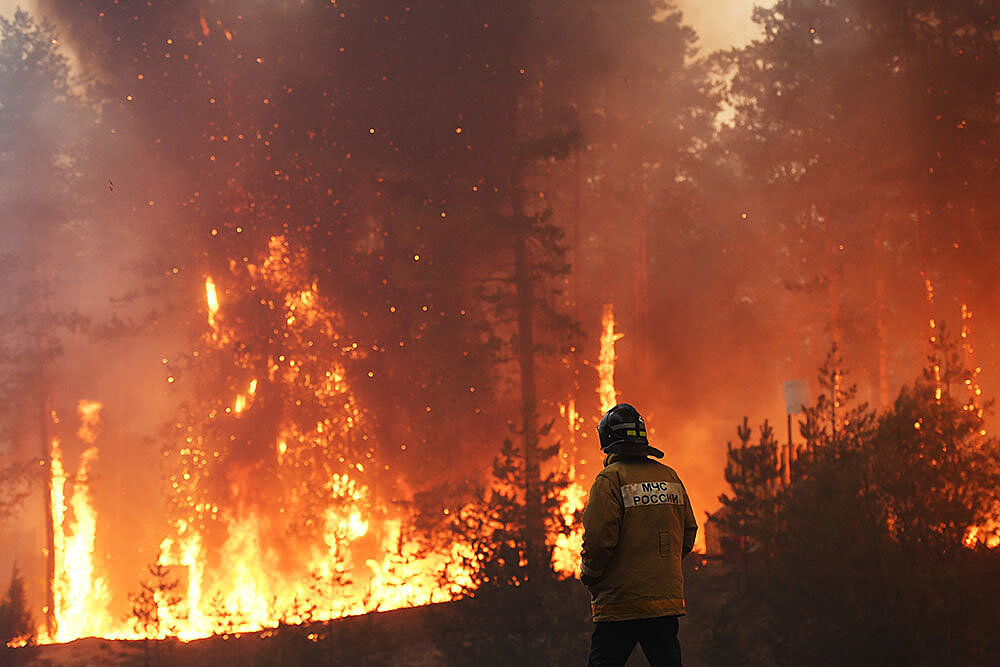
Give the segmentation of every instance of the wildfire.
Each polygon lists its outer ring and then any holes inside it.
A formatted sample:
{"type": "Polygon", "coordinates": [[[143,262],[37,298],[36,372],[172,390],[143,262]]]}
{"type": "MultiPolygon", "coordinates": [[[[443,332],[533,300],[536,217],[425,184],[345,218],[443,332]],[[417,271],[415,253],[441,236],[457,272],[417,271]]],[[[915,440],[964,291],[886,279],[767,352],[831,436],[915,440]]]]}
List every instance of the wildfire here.
{"type": "MultiPolygon", "coordinates": [[[[969,394],[969,400],[963,405],[963,409],[975,412],[978,418],[982,420],[984,413],[984,407],[982,403],[982,389],[979,382],[979,377],[983,368],[977,364],[972,339],[972,325],[973,313],[966,303],[962,303],[961,308],[961,319],[962,325],[960,335],[962,348],[966,355],[970,370],[970,376],[964,379],[964,383],[969,394]]],[[[986,435],[984,428],[981,435],[986,435]]]]}
{"type": "MultiPolygon", "coordinates": [[[[44,643],[69,641],[78,637],[195,639],[215,634],[257,631],[286,623],[314,621],[452,600],[473,588],[473,547],[456,542],[433,554],[406,536],[403,517],[391,516],[373,489],[374,475],[390,468],[376,459],[366,433],[365,416],[353,397],[345,362],[365,355],[357,342],[340,338],[339,316],[327,308],[305,267],[304,254],[276,235],[259,263],[233,264],[228,283],[247,286],[252,299],[275,315],[274,337],[281,345],[256,357],[238,342],[246,337],[224,317],[214,278],[204,279],[208,324],[198,359],[230,360],[245,379],[228,393],[196,408],[205,415],[177,425],[182,441],[168,456],[174,467],[169,479],[173,509],[167,533],[160,542],[156,563],[178,582],[176,590],[152,590],[153,626],[135,617],[115,623],[108,612],[109,589],[95,568],[93,553],[98,519],[90,500],[88,473],[96,457],[101,404],[81,401],[79,438],[90,446],[82,455],[67,509],[65,486],[70,482],[58,440],[52,443],[50,489],[55,529],[54,633],[39,638],[44,643]],[[256,462],[248,460],[259,426],[274,434],[256,462]],[[267,407],[280,417],[275,425],[258,409],[264,399],[286,403],[267,407]],[[241,424],[252,425],[247,444],[236,439],[241,424]],[[264,495],[260,471],[269,471],[264,495]]],[[[582,534],[575,517],[585,504],[587,490],[576,481],[576,458],[563,453],[559,465],[570,481],[559,500],[562,525],[552,532],[553,569],[567,576],[577,575],[582,534]]],[[[614,404],[614,344],[623,334],[615,333],[612,306],[604,308],[598,372],[602,410],[614,404]]],[[[563,413],[574,430],[581,421],[573,401],[563,413]]]]}
{"type": "MultiPolygon", "coordinates": [[[[585,508],[588,491],[574,479],[567,486],[561,493],[559,512],[564,525],[570,528],[568,533],[557,534],[554,541],[552,555],[552,564],[555,571],[564,576],[577,576],[580,570],[582,541],[583,537],[582,527],[577,520],[577,513],[585,508]]],[[[571,475],[570,480],[575,476],[575,469],[571,475]]]]}
{"type": "MultiPolygon", "coordinates": [[[[60,441],[54,438],[50,450],[50,479],[49,488],[53,528],[54,575],[52,580],[54,608],[51,613],[54,620],[53,634],[40,633],[42,642],[61,642],[106,632],[111,625],[106,606],[110,596],[105,580],[96,576],[93,559],[97,522],[97,516],[91,501],[88,474],[99,450],[92,445],[81,454],[79,469],[72,483],[72,493],[67,508],[65,487],[70,478],[63,465],[63,454],[60,441]]],[[[101,404],[90,401],[80,401],[78,408],[81,424],[78,434],[81,440],[90,445],[96,440],[101,404]]]]}
{"type": "Polygon", "coordinates": [[[967,530],[963,543],[968,548],[974,548],[981,543],[988,548],[993,549],[1000,547],[1000,528],[997,527],[989,528],[973,526],[967,530]]]}
{"type": "MultiPolygon", "coordinates": [[[[577,576],[580,566],[580,553],[582,545],[582,527],[577,520],[577,514],[585,508],[588,491],[577,481],[576,462],[570,453],[562,452],[560,462],[568,461],[565,473],[570,482],[561,493],[559,513],[566,530],[556,535],[553,544],[553,569],[564,576],[577,576]]],[[[625,335],[616,332],[613,305],[609,303],[603,309],[600,340],[600,347],[597,366],[598,388],[602,414],[617,404],[617,394],[614,383],[616,356],[614,344],[625,335]]],[[[578,414],[574,399],[566,405],[560,406],[560,415],[565,417],[572,435],[578,428],[578,414]]]]}
{"type": "Polygon", "coordinates": [[[208,325],[214,330],[216,327],[215,315],[219,310],[220,306],[215,283],[211,277],[206,277],[205,283],[206,303],[208,310],[208,325]]]}
{"type": "Polygon", "coordinates": [[[614,385],[615,359],[616,361],[615,343],[625,335],[615,332],[615,323],[613,305],[609,303],[604,306],[602,320],[602,331],[600,341],[600,349],[597,368],[599,381],[598,393],[600,398],[600,409],[603,414],[617,403],[616,393],[614,385]]]}
{"type": "Polygon", "coordinates": [[[475,560],[469,547],[456,543],[442,553],[426,553],[419,544],[403,539],[402,520],[388,517],[365,478],[376,471],[361,409],[354,402],[343,360],[360,355],[358,343],[338,338],[339,318],[322,304],[316,283],[306,277],[302,251],[295,252],[283,236],[271,238],[263,261],[234,269],[234,284],[248,283],[280,298],[262,304],[280,313],[282,350],[259,361],[232,346],[232,329],[219,316],[222,307],[213,277],[204,279],[208,329],[203,343],[222,357],[234,354],[238,368],[263,367],[241,390],[207,410],[208,420],[180,426],[184,442],[175,450],[179,467],[170,477],[175,510],[169,534],[161,540],[157,563],[183,582],[178,596],[156,588],[151,596],[156,622],[151,626],[135,617],[115,623],[108,612],[109,588],[95,570],[93,555],[98,520],[90,499],[88,473],[96,457],[101,403],[81,401],[79,438],[90,447],[82,454],[67,508],[67,485],[70,481],[59,440],[51,442],[50,496],[54,529],[53,633],[39,632],[41,643],[63,642],[87,636],[114,638],[161,638],[172,635],[187,640],[223,633],[256,631],[286,622],[304,622],[451,600],[472,587],[471,573],[462,564],[475,560]],[[217,436],[236,428],[225,419],[254,420],[257,395],[266,384],[289,402],[264,465],[276,470],[272,513],[255,497],[255,478],[233,477],[226,499],[205,481],[225,473],[223,466],[233,450],[217,436]],[[316,419],[298,417],[304,402],[317,407],[316,419]],[[285,544],[290,538],[296,540],[297,564],[285,544]]]}

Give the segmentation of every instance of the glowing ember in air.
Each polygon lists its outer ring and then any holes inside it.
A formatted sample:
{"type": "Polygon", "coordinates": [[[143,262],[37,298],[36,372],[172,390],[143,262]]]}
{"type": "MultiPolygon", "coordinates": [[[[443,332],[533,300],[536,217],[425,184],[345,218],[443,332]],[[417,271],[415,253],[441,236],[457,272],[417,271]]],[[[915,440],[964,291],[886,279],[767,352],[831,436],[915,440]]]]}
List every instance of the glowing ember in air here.
{"type": "Polygon", "coordinates": [[[599,380],[598,392],[600,399],[600,409],[602,414],[617,404],[616,392],[614,385],[614,376],[616,355],[615,350],[615,342],[622,338],[624,334],[614,332],[615,322],[612,303],[604,306],[602,321],[602,331],[600,341],[600,349],[597,368],[599,380]]]}
{"type": "MultiPolygon", "coordinates": [[[[960,334],[962,350],[966,353],[968,367],[971,375],[963,380],[969,395],[968,401],[962,405],[964,410],[975,412],[977,418],[982,419],[984,414],[984,408],[982,398],[982,389],[979,381],[979,377],[983,368],[977,364],[972,339],[972,321],[973,315],[967,304],[963,303],[961,307],[961,321],[962,325],[960,334]]],[[[985,429],[981,429],[981,435],[986,435],[985,429]]]]}
{"type": "Polygon", "coordinates": [[[579,414],[576,409],[575,399],[571,398],[568,403],[564,405],[560,404],[560,416],[564,417],[567,421],[567,427],[572,437],[579,428],[578,422],[579,414]]]}

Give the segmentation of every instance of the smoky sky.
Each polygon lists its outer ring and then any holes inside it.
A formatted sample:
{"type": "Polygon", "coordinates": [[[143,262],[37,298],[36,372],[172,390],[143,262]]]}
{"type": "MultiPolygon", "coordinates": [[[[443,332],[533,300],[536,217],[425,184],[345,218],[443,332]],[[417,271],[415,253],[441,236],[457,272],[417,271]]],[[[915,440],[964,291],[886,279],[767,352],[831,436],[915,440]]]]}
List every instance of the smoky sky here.
{"type": "MultiPolygon", "coordinates": [[[[78,336],[61,366],[61,404],[89,397],[107,403],[101,456],[94,478],[100,512],[114,519],[101,553],[127,563],[120,577],[131,585],[137,565],[149,560],[162,526],[162,497],[141,491],[162,485],[159,439],[184,397],[164,379],[205,325],[202,287],[209,270],[222,286],[226,270],[260,254],[269,235],[286,231],[308,248],[331,308],[340,309],[352,335],[386,351],[370,383],[362,360],[352,369],[358,400],[379,425],[391,493],[411,491],[435,476],[482,476],[500,440],[516,434],[516,385],[508,368],[483,370],[451,350],[481,335],[460,321],[480,260],[497,238],[445,227],[472,211],[504,147],[488,108],[493,53],[476,51],[472,28],[503,29],[503,11],[461,14],[437,3],[422,15],[419,32],[399,37],[378,6],[344,5],[365,17],[342,27],[316,8],[289,4],[177,2],[137,8],[48,0],[43,5],[105,103],[95,111],[96,158],[83,166],[95,217],[117,221],[126,230],[104,254],[67,252],[66,273],[102,277],[75,285],[89,304],[130,303],[129,307],[94,306],[105,320],[115,315],[156,320],[98,344],[78,336]],[[423,308],[444,313],[421,346],[400,332],[420,328],[423,308]],[[385,274],[347,258],[394,254],[402,259],[385,274]],[[411,306],[405,325],[368,317],[368,313],[411,306]],[[415,260],[427,235],[448,252],[415,260]],[[324,216],[337,216],[341,236],[325,236],[324,216]],[[257,234],[235,229],[255,215],[263,219],[257,234]],[[132,294],[152,265],[155,288],[132,294]],[[432,188],[411,175],[425,172],[442,175],[432,188]],[[494,393],[468,391],[482,380],[494,393]],[[353,60],[338,61],[341,44],[353,60]]],[[[720,102],[694,81],[701,70],[685,70],[697,54],[744,44],[757,35],[749,2],[680,3],[690,42],[668,27],[638,35],[609,16],[572,17],[580,23],[561,26],[554,4],[544,24],[557,42],[585,34],[589,40],[549,78],[539,76],[531,90],[564,93],[567,99],[545,121],[579,129],[582,142],[566,155],[530,169],[532,210],[548,210],[565,233],[572,270],[553,297],[582,327],[573,353],[556,354],[540,367],[540,412],[546,421],[574,394],[584,425],[575,442],[585,474],[598,470],[596,364],[601,311],[613,302],[620,333],[616,381],[620,397],[645,413],[653,441],[686,482],[700,520],[718,504],[727,445],[742,417],[771,419],[784,441],[783,381],[813,377],[837,330],[863,399],[879,404],[879,336],[886,337],[890,392],[914,377],[922,361],[928,312],[915,229],[905,217],[886,224],[901,239],[888,259],[863,245],[832,238],[820,266],[795,234],[794,221],[751,204],[766,197],[746,189],[752,178],[700,165],[712,157],[711,134],[690,136],[713,126],[720,102]],[[829,294],[834,273],[856,298],[842,308],[829,294]],[[875,324],[876,296],[894,305],[884,331],[875,324]]],[[[938,286],[938,315],[955,321],[963,299],[986,310],[977,326],[985,335],[997,297],[949,262],[925,267],[938,286]]],[[[990,340],[978,350],[985,366],[996,356],[990,340]]],[[[401,3],[384,3],[385,16],[399,20],[401,3]]],[[[39,542],[41,526],[34,522],[25,540],[39,542]]],[[[182,368],[201,382],[213,372],[182,368]]]]}

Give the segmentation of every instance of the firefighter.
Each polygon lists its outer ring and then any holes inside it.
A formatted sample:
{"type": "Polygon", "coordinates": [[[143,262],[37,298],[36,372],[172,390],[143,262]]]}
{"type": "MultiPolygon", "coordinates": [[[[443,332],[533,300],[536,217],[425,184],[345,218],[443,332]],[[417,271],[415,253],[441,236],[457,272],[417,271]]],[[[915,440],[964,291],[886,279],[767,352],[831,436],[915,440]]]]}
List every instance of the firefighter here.
{"type": "Polygon", "coordinates": [[[663,452],[649,445],[644,420],[634,407],[622,402],[605,413],[597,428],[602,450],[606,456],[603,470],[597,475],[584,510],[581,579],[591,592],[594,629],[589,660],[589,667],[623,666],[638,642],[652,667],[681,666],[681,655],[678,634],[678,617],[685,614],[681,560],[692,550],[698,527],[685,489],[675,470],[648,457],[663,458],[663,452]]]}

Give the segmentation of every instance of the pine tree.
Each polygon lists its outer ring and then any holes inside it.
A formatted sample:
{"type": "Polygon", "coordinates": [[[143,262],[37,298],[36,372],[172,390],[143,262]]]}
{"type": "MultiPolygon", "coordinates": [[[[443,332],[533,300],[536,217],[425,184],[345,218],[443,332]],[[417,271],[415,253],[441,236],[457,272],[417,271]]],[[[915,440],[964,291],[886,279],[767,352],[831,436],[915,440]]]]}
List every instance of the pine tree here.
{"type": "MultiPolygon", "coordinates": [[[[38,22],[24,10],[17,10],[11,18],[0,17],[0,89],[10,91],[0,109],[0,202],[5,220],[0,233],[0,276],[6,288],[0,296],[0,306],[6,315],[4,337],[0,344],[0,433],[16,441],[37,441],[40,452],[30,459],[49,462],[53,369],[60,354],[65,333],[81,329],[87,323],[63,296],[68,278],[57,271],[53,252],[59,240],[78,241],[79,230],[71,230],[71,221],[80,218],[73,186],[79,179],[77,171],[81,130],[86,127],[86,117],[78,93],[72,88],[68,61],[59,48],[53,26],[38,22]]],[[[46,606],[52,614],[51,584],[54,574],[51,511],[46,510],[49,561],[47,567],[49,599],[46,606]]],[[[49,480],[49,466],[34,467],[43,481],[49,480]]]]}
{"type": "MultiPolygon", "coordinates": [[[[856,392],[844,380],[843,362],[833,350],[819,373],[824,393],[808,411],[803,433],[811,436],[811,447],[799,455],[790,485],[772,498],[766,514],[744,511],[745,523],[730,527],[765,548],[744,552],[742,562],[734,563],[751,586],[728,601],[715,629],[715,640],[731,650],[713,649],[713,664],[730,664],[738,656],[767,655],[766,664],[785,665],[848,663],[858,665],[945,663],[987,665],[998,646],[996,635],[987,628],[1000,609],[1000,590],[990,574],[1000,563],[1000,551],[988,548],[1000,519],[1000,439],[987,434],[982,418],[951,392],[940,391],[940,378],[960,379],[968,376],[955,343],[941,334],[930,352],[928,365],[914,382],[903,387],[891,407],[881,415],[848,399],[856,392]],[[760,635],[773,638],[761,647],[760,635]]],[[[744,493],[736,493],[735,509],[756,508],[744,493]]]]}
{"type": "Polygon", "coordinates": [[[129,594],[128,598],[131,604],[131,615],[126,619],[132,623],[135,630],[148,639],[155,639],[175,633],[177,629],[173,622],[180,616],[163,617],[162,610],[166,608],[175,611],[182,599],[179,593],[179,580],[169,578],[169,570],[158,563],[147,566],[150,578],[141,580],[139,584],[139,591],[129,594]]]}
{"type": "Polygon", "coordinates": [[[725,477],[733,491],[733,495],[722,494],[719,499],[725,509],[725,527],[739,535],[760,540],[769,534],[763,528],[774,515],[776,489],[781,477],[781,470],[773,428],[766,419],[760,426],[758,443],[751,444],[752,430],[748,423],[748,418],[744,417],[743,423],[736,429],[741,444],[735,448],[729,442],[725,477]]]}
{"type": "MultiPolygon", "coordinates": [[[[567,604],[567,596],[584,591],[575,580],[557,581],[550,571],[540,574],[530,566],[526,529],[529,512],[525,483],[526,459],[512,439],[506,439],[494,460],[488,487],[473,488],[470,493],[448,488],[430,489],[418,497],[422,531],[420,537],[432,551],[445,552],[451,544],[462,545],[455,564],[470,577],[460,592],[473,599],[465,602],[459,628],[450,617],[434,628],[435,641],[453,664],[474,666],[502,651],[512,664],[565,664],[575,653],[564,637],[578,637],[587,624],[585,600],[567,604]]],[[[554,533],[562,524],[559,514],[560,493],[567,480],[552,472],[539,480],[540,510],[545,526],[554,533]]],[[[440,585],[454,588],[453,568],[440,571],[440,585]]],[[[543,461],[555,454],[559,445],[538,450],[543,461]]],[[[551,562],[551,545],[548,540],[542,545],[542,557],[551,562]]]]}
{"type": "Polygon", "coordinates": [[[8,643],[24,644],[33,645],[35,640],[35,628],[28,602],[23,578],[16,563],[13,567],[9,584],[6,592],[0,602],[0,647],[8,643]]]}

